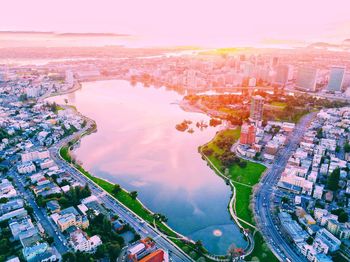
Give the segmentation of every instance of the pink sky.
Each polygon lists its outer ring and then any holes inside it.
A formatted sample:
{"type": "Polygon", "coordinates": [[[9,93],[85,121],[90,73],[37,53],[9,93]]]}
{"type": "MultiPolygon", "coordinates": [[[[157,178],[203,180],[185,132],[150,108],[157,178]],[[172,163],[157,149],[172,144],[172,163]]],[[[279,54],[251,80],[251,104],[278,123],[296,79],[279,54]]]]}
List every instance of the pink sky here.
{"type": "Polygon", "coordinates": [[[206,0],[201,1],[193,0],[175,0],[171,1],[163,0],[85,0],[12,0],[1,3],[0,30],[29,30],[71,32],[109,32],[131,34],[140,38],[149,45],[169,44],[176,45],[228,46],[239,44],[255,44],[264,42],[269,39],[277,39],[308,42],[321,41],[338,42],[346,38],[350,38],[350,0],[292,0],[216,0],[212,1],[206,0]]]}

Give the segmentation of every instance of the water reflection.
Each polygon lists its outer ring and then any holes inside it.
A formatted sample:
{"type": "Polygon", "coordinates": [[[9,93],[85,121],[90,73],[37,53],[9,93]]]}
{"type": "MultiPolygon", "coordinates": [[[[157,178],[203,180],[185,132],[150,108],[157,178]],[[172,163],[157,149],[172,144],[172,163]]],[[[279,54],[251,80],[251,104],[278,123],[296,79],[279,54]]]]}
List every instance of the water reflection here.
{"type": "Polygon", "coordinates": [[[202,120],[208,122],[209,118],[203,114],[183,112],[174,102],[181,100],[181,95],[163,88],[143,88],[140,84],[133,87],[126,81],[116,81],[85,82],[82,89],[74,93],[50,99],[63,104],[65,98],[80,111],[97,122],[98,132],[84,138],[75,153],[78,159],[83,162],[84,167],[95,175],[120,184],[128,190],[138,190],[140,199],[152,210],[164,214],[169,218],[168,224],[181,233],[195,240],[201,239],[208,250],[215,253],[224,254],[233,242],[236,246],[245,247],[245,242],[237,227],[230,219],[227,209],[227,205],[231,192],[222,179],[216,176],[201,158],[197,150],[198,146],[208,141],[214,136],[216,129],[211,127],[201,130],[195,127],[195,123],[202,120]],[[176,124],[180,123],[185,119],[192,120],[194,133],[180,132],[175,129],[176,124]]]}

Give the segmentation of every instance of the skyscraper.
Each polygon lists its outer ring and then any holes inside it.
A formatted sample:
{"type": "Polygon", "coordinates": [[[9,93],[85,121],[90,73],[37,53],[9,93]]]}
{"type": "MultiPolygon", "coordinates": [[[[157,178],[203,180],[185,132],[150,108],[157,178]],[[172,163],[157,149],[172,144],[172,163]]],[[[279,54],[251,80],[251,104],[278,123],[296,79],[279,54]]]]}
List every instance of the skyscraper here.
{"type": "Polygon", "coordinates": [[[292,70],[291,66],[287,65],[278,65],[276,69],[275,79],[274,82],[281,85],[285,85],[288,81],[289,80],[292,78],[291,73],[292,75],[292,70]]]}
{"type": "Polygon", "coordinates": [[[260,121],[262,120],[263,112],[264,98],[258,95],[257,96],[253,96],[251,101],[250,112],[250,119],[253,121],[260,121]]]}
{"type": "Polygon", "coordinates": [[[310,67],[300,67],[297,74],[295,87],[298,89],[299,89],[307,91],[315,91],[316,89],[316,84],[318,72],[318,69],[310,67]]]}
{"type": "Polygon", "coordinates": [[[332,92],[341,91],[344,79],[345,73],[345,67],[343,66],[332,66],[330,72],[329,82],[328,83],[327,90],[332,92]]]}
{"type": "Polygon", "coordinates": [[[277,57],[273,57],[271,61],[271,65],[273,68],[277,66],[279,62],[279,58],[277,57]]]}

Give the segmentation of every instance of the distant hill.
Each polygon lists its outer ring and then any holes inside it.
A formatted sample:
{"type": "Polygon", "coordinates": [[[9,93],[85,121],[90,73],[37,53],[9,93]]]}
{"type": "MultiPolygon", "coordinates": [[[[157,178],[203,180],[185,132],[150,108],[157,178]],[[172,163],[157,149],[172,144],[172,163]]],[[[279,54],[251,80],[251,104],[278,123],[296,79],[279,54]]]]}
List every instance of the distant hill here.
{"type": "Polygon", "coordinates": [[[8,34],[15,35],[53,35],[61,37],[126,37],[131,35],[126,34],[106,33],[95,33],[91,32],[83,33],[73,33],[75,32],[60,33],[49,31],[0,31],[0,35],[10,35],[8,34]]]}
{"type": "Polygon", "coordinates": [[[313,43],[307,46],[307,47],[312,48],[326,48],[335,47],[339,47],[339,45],[327,43],[328,42],[315,42],[317,43],[313,43]]]}
{"type": "Polygon", "coordinates": [[[127,34],[123,34],[107,33],[61,33],[56,35],[61,36],[65,37],[65,36],[69,37],[73,36],[74,37],[122,37],[131,36],[127,34]]]}

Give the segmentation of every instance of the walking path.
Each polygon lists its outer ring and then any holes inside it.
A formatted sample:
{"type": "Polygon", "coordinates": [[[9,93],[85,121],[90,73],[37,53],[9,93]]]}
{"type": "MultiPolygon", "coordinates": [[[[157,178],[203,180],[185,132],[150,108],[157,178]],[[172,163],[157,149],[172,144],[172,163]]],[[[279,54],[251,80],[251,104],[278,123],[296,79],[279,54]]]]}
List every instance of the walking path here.
{"type": "MultiPolygon", "coordinates": [[[[254,242],[254,237],[250,234],[246,232],[246,228],[242,226],[241,222],[244,223],[257,230],[257,228],[253,225],[246,221],[238,217],[236,214],[235,208],[236,204],[236,189],[234,185],[234,182],[245,186],[252,187],[252,186],[238,182],[230,180],[229,179],[229,183],[232,189],[233,193],[229,203],[229,208],[230,214],[239,228],[243,230],[244,233],[248,240],[248,244],[246,248],[245,247],[245,251],[244,255],[247,256],[253,251],[255,243],[254,242]]],[[[202,151],[200,148],[200,152],[205,159],[216,172],[217,174],[226,180],[227,178],[212,162],[202,151]]],[[[221,260],[216,260],[219,261],[223,261],[221,260]]]]}

